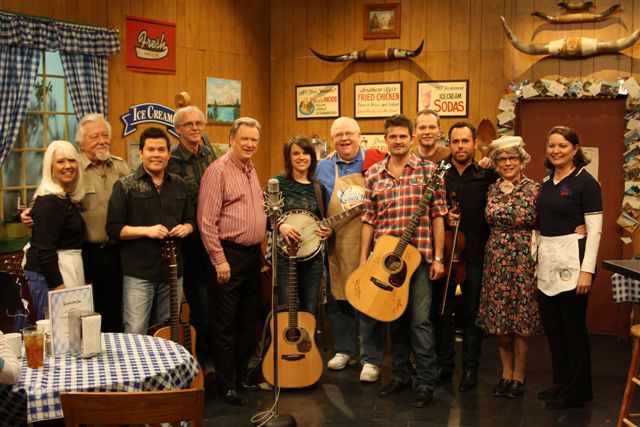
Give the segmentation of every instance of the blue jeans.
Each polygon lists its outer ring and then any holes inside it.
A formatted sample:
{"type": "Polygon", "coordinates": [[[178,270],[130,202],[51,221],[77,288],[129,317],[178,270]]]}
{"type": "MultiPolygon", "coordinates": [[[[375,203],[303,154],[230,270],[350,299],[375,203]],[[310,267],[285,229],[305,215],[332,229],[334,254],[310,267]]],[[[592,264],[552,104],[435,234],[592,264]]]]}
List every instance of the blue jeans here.
{"type": "Polygon", "coordinates": [[[46,319],[46,312],[48,308],[48,295],[49,289],[47,285],[45,277],[40,273],[28,271],[24,271],[28,280],[30,292],[33,304],[33,310],[35,310],[36,320],[46,319]]]}
{"type": "MultiPolygon", "coordinates": [[[[316,316],[323,268],[322,254],[320,253],[308,260],[297,262],[297,288],[299,304],[300,311],[306,311],[316,316]]],[[[289,298],[289,260],[278,254],[277,269],[278,283],[279,305],[284,305],[288,304],[289,298]]]]}
{"type": "MultiPolygon", "coordinates": [[[[126,333],[141,334],[146,334],[149,328],[150,320],[153,325],[165,323],[169,319],[170,313],[170,289],[168,281],[151,281],[137,278],[125,275],[123,279],[123,322],[126,333]],[[153,317],[150,316],[153,308],[153,317]]],[[[180,305],[182,290],[182,277],[177,279],[178,285],[178,308],[180,305]]]]}
{"type": "Polygon", "coordinates": [[[412,277],[409,292],[408,307],[401,317],[390,324],[392,361],[392,374],[395,380],[404,384],[409,384],[411,380],[409,356],[410,350],[413,349],[417,373],[415,383],[416,387],[423,385],[432,390],[435,386],[437,362],[434,339],[434,330],[431,318],[432,285],[428,277],[429,265],[423,260],[412,277]]]}
{"type": "Polygon", "coordinates": [[[356,356],[356,326],[359,325],[361,347],[359,352],[362,363],[370,363],[380,367],[383,358],[386,345],[386,324],[369,317],[355,310],[347,300],[336,300],[331,293],[329,275],[327,270],[325,276],[327,287],[327,294],[326,311],[331,327],[336,353],[343,353],[352,356],[356,356]]]}

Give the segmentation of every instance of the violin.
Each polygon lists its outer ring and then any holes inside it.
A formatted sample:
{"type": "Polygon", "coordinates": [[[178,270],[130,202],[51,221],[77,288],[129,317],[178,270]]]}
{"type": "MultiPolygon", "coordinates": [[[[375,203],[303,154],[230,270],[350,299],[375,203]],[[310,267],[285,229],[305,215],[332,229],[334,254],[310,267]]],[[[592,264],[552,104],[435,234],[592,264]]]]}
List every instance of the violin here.
{"type": "MultiPolygon", "coordinates": [[[[466,277],[466,270],[464,262],[461,256],[465,245],[465,236],[463,232],[459,230],[460,219],[457,220],[453,228],[445,230],[445,245],[444,249],[445,261],[445,266],[447,266],[447,275],[439,312],[442,317],[445,307],[449,284],[452,278],[452,273],[455,268],[455,273],[453,280],[456,285],[462,283],[466,277]]],[[[456,193],[451,193],[450,200],[450,210],[460,212],[459,202],[456,193]]]]}

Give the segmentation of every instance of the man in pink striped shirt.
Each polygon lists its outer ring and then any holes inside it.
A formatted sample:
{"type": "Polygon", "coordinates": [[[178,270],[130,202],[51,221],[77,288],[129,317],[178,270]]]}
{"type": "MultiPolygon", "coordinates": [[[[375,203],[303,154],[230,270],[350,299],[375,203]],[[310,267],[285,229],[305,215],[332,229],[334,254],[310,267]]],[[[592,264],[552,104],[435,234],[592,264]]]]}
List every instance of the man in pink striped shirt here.
{"type": "Polygon", "coordinates": [[[218,391],[224,400],[230,404],[241,405],[243,401],[237,392],[238,386],[242,386],[245,379],[247,365],[252,349],[249,344],[257,322],[260,292],[261,244],[265,236],[266,226],[266,217],[263,207],[263,193],[251,159],[257,149],[262,129],[258,121],[252,118],[243,117],[234,121],[230,131],[228,152],[209,166],[202,178],[200,187],[197,217],[202,239],[216,272],[216,281],[209,295],[209,311],[212,317],[211,335],[214,346],[214,362],[218,384],[218,391]]]}

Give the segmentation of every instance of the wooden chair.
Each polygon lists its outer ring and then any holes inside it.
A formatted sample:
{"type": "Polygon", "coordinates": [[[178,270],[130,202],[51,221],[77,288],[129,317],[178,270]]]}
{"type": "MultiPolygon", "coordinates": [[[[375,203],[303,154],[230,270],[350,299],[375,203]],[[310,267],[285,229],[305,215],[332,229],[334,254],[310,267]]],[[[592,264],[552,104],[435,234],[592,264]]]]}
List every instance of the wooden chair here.
{"type": "Polygon", "coordinates": [[[64,392],[60,394],[66,427],[78,427],[82,424],[118,425],[127,424],[148,424],[171,423],[175,426],[179,426],[181,421],[192,421],[192,425],[196,427],[204,427],[204,389],[188,389],[187,390],[136,392],[64,392]]]}
{"type": "Polygon", "coordinates": [[[633,350],[624,393],[617,424],[617,427],[628,426],[637,426],[631,420],[631,419],[640,417],[640,413],[630,413],[635,387],[640,386],[640,380],[638,377],[640,366],[640,324],[631,326],[631,335],[633,342],[633,350]]]}

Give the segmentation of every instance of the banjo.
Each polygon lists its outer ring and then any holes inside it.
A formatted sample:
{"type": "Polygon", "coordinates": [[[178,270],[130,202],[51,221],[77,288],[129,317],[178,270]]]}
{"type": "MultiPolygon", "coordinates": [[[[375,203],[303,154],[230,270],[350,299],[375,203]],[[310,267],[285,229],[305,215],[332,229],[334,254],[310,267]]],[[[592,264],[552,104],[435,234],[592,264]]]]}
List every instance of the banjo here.
{"type": "MultiPolygon", "coordinates": [[[[328,218],[321,220],[314,214],[308,210],[300,209],[291,210],[285,213],[280,217],[279,222],[293,226],[300,233],[300,239],[298,243],[297,257],[298,261],[304,261],[309,259],[316,255],[322,248],[322,239],[314,233],[321,227],[327,227],[332,228],[335,224],[348,218],[351,218],[361,213],[363,209],[363,205],[359,204],[328,218]]],[[[286,240],[277,232],[277,245],[280,251],[285,256],[289,256],[286,240]]]]}

